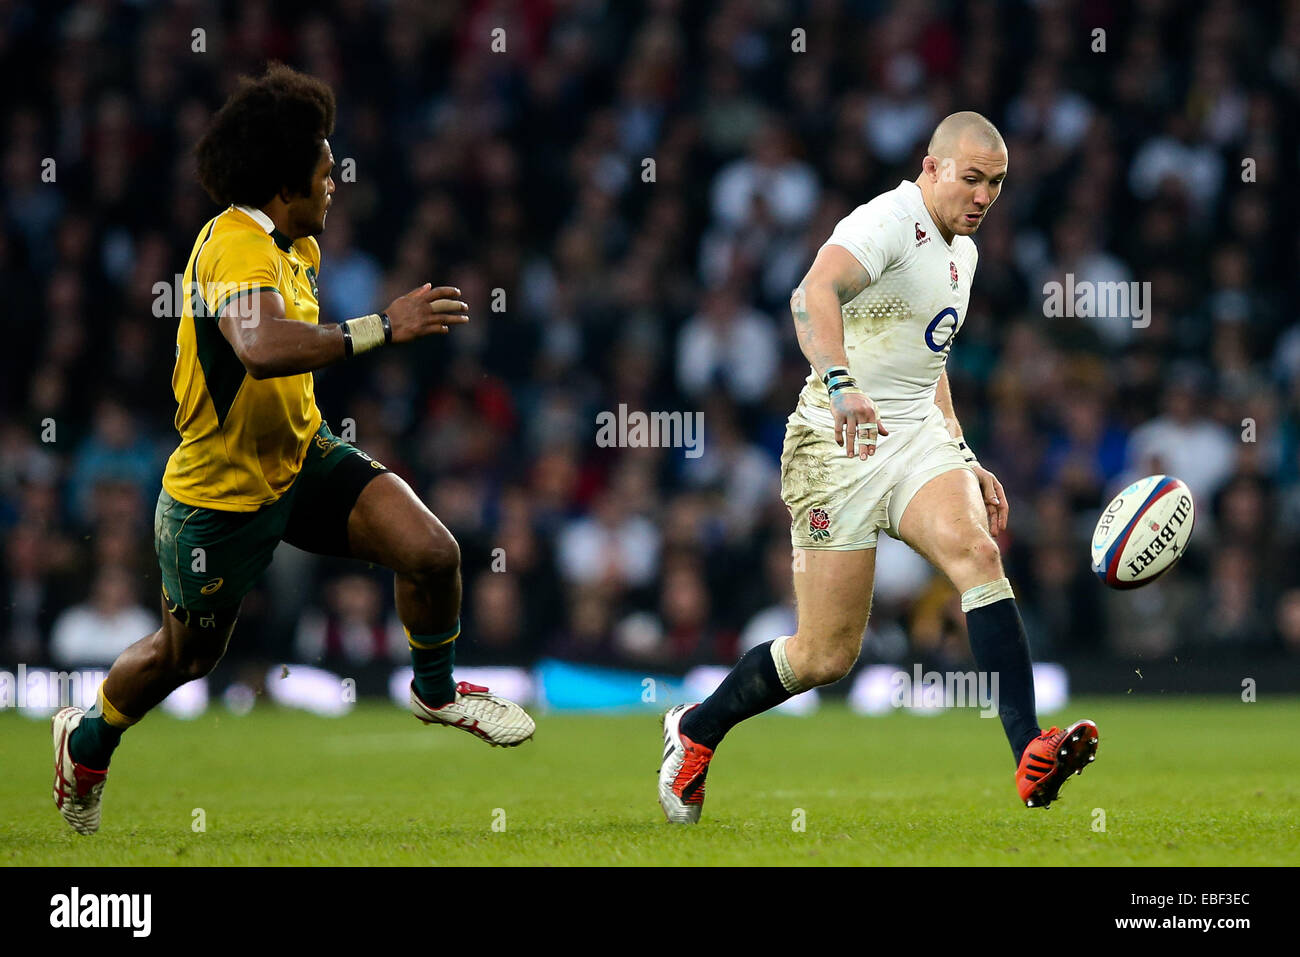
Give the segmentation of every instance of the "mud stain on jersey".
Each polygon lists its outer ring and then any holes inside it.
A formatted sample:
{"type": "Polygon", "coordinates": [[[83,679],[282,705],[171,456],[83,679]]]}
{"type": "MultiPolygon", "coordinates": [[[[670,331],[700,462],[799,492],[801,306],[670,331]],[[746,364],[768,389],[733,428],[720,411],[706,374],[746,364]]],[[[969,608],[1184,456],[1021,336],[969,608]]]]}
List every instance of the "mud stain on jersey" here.
{"type": "Polygon", "coordinates": [[[877,290],[875,295],[865,295],[842,307],[845,341],[881,337],[900,327],[912,314],[906,300],[902,296],[882,294],[877,290]]]}

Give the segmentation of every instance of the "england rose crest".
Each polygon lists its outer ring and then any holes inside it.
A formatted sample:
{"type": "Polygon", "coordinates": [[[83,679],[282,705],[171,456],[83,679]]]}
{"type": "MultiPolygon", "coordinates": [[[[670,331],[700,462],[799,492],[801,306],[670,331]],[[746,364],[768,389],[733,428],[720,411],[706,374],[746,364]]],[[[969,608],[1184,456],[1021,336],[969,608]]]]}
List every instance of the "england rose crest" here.
{"type": "Polygon", "coordinates": [[[822,508],[811,508],[809,512],[809,533],[811,538],[816,541],[827,541],[830,537],[829,527],[830,521],[828,512],[822,508]]]}
{"type": "Polygon", "coordinates": [[[953,290],[957,290],[959,283],[959,274],[955,262],[950,261],[950,274],[951,286],[953,290]]]}

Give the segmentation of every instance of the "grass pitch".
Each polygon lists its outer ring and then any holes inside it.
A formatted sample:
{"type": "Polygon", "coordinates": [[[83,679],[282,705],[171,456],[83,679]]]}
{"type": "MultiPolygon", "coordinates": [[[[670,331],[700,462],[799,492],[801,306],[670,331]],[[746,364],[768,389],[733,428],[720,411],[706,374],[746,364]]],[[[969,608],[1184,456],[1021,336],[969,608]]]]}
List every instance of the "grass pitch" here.
{"type": "Polygon", "coordinates": [[[711,770],[703,822],[697,827],[670,827],[663,819],[654,795],[661,733],[655,715],[601,716],[541,715],[536,740],[514,750],[492,749],[463,733],[423,726],[390,704],[366,703],[345,718],[329,719],[264,707],[241,719],[218,708],[192,723],[154,714],[125,737],[106,787],[102,830],[90,839],[73,834],[50,801],[52,762],[48,723],[0,713],[0,863],[10,865],[1158,865],[1280,865],[1300,861],[1300,742],[1288,730],[1300,725],[1300,699],[1254,702],[1166,697],[1082,699],[1044,722],[1060,724],[1085,716],[1097,720],[1102,736],[1097,762],[1047,811],[1025,809],[1016,799],[1009,753],[999,723],[969,711],[926,718],[904,713],[865,719],[834,705],[809,718],[766,716],[743,724],[726,739],[711,770]]]}

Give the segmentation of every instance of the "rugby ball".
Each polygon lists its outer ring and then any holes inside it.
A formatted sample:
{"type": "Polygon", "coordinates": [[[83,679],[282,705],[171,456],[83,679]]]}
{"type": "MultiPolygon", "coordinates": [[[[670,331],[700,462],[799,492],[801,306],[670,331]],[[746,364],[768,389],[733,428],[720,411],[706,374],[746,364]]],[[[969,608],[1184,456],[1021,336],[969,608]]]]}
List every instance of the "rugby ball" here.
{"type": "Polygon", "coordinates": [[[1185,552],[1194,524],[1195,508],[1190,490],[1181,480],[1165,475],[1153,475],[1136,481],[1117,494],[1103,512],[1095,528],[1091,544],[1092,570],[1103,583],[1120,590],[1136,588],[1154,581],[1170,569],[1185,552]]]}

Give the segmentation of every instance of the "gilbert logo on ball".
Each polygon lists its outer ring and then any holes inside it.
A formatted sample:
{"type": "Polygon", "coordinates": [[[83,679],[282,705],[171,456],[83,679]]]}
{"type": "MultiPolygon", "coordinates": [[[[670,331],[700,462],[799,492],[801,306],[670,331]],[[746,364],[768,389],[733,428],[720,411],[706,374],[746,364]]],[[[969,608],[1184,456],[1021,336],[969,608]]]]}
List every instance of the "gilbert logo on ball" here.
{"type": "Polygon", "coordinates": [[[1152,475],[1134,482],[1116,496],[1102,513],[1094,532],[1091,545],[1092,570],[1104,584],[1117,589],[1132,589],[1153,581],[1169,570],[1184,553],[1194,525],[1195,509],[1190,489],[1180,480],[1166,475],[1152,475]]]}

